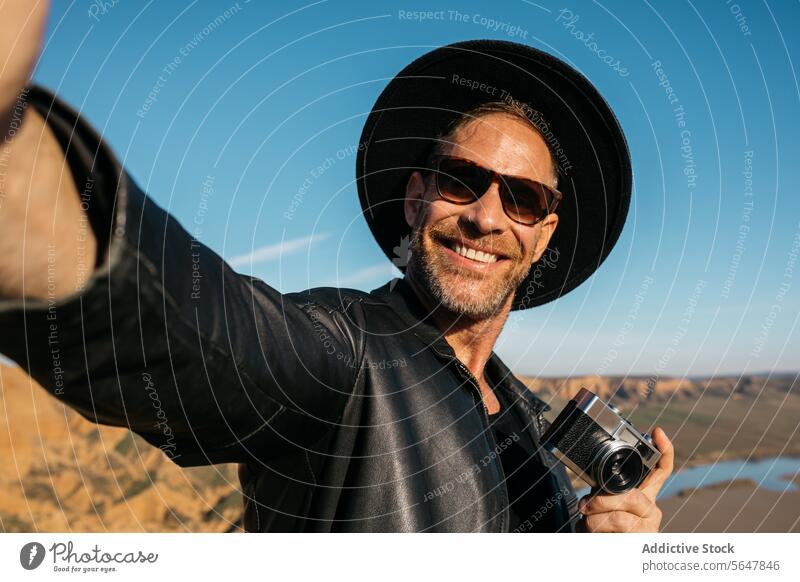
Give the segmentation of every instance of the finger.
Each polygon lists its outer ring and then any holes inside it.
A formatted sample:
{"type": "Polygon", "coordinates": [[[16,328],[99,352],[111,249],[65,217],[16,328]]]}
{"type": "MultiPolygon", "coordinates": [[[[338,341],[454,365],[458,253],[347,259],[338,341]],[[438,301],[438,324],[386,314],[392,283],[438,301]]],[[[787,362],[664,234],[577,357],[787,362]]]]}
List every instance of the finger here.
{"type": "Polygon", "coordinates": [[[656,427],[653,432],[653,441],[657,449],[661,452],[661,456],[654,469],[640,485],[639,488],[654,499],[673,470],[674,466],[674,446],[661,427],[656,427]]]}
{"type": "Polygon", "coordinates": [[[620,511],[613,511],[584,517],[584,526],[587,532],[596,533],[621,533],[637,531],[643,531],[649,529],[646,523],[641,517],[628,513],[620,511]]]}
{"type": "Polygon", "coordinates": [[[672,473],[674,466],[674,447],[672,442],[668,437],[665,431],[660,427],[656,427],[653,433],[653,439],[654,443],[662,455],[657,464],[658,467],[665,470],[668,474],[672,473]]]}
{"type": "Polygon", "coordinates": [[[608,495],[586,496],[579,501],[579,510],[585,515],[589,515],[615,511],[622,511],[631,513],[644,518],[652,516],[656,507],[654,501],[643,492],[637,489],[633,489],[621,494],[615,495],[608,495]]]}

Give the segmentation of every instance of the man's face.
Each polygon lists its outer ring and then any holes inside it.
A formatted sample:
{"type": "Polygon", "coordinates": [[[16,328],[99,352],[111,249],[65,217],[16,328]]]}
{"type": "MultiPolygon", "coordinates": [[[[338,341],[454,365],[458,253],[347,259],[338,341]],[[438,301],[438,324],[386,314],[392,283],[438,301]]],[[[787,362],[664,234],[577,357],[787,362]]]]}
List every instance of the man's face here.
{"type": "MultiPolygon", "coordinates": [[[[407,268],[412,275],[440,304],[451,312],[479,320],[487,318],[497,313],[513,299],[514,292],[527,275],[533,263],[541,257],[557,224],[557,216],[551,213],[532,227],[513,221],[503,210],[499,193],[499,184],[496,179],[479,199],[469,205],[458,205],[442,199],[437,193],[434,175],[414,172],[407,183],[405,209],[406,220],[412,229],[411,256],[407,268]],[[472,250],[482,252],[471,258],[472,250]]],[[[527,178],[555,187],[555,171],[545,141],[523,121],[503,113],[491,113],[471,121],[457,130],[441,153],[473,161],[481,166],[502,174],[527,178]]]]}

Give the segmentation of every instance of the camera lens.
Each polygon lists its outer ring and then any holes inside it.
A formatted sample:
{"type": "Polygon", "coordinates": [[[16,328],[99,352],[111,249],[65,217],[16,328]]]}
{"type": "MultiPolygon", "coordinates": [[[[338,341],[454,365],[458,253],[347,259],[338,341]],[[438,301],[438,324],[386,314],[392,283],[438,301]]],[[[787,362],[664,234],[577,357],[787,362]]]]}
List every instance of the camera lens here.
{"type": "Polygon", "coordinates": [[[641,457],[638,452],[629,446],[625,445],[606,453],[600,461],[597,467],[598,485],[610,494],[618,494],[626,491],[638,485],[643,473],[643,465],[641,457]]]}

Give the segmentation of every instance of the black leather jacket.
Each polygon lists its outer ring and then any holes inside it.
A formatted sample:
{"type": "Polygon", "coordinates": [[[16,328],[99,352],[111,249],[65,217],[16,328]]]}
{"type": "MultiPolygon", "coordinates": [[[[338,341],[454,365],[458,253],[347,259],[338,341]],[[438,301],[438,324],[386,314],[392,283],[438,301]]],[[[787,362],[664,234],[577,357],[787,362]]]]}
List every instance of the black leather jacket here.
{"type": "MultiPolygon", "coordinates": [[[[401,531],[508,532],[508,503],[504,478],[476,381],[432,323],[403,280],[368,293],[349,289],[323,288],[283,295],[263,282],[234,272],[217,254],[201,244],[134,184],[103,142],[80,117],[49,94],[34,88],[30,100],[49,120],[64,148],[100,245],[99,260],[83,293],[58,301],[0,301],[0,351],[18,362],[47,390],[94,422],[131,428],[182,466],[231,462],[240,463],[240,478],[245,500],[244,527],[250,531],[401,531]]],[[[576,498],[563,467],[538,446],[528,451],[550,469],[543,474],[553,495],[542,499],[542,509],[557,515],[558,531],[575,531],[576,498]]],[[[493,355],[486,369],[490,380],[536,420],[530,426],[533,442],[538,444],[547,405],[534,395],[493,355]]]]}

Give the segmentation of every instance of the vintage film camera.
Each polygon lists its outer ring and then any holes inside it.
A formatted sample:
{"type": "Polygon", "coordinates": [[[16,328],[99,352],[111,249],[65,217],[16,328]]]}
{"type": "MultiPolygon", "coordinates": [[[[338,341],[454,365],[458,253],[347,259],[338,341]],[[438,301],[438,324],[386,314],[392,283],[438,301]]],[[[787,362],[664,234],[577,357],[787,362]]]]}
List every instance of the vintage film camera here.
{"type": "Polygon", "coordinates": [[[605,403],[589,390],[583,388],[568,403],[542,437],[542,443],[544,447],[591,486],[610,494],[620,494],[639,485],[655,466],[661,455],[653,444],[650,436],[638,432],[629,421],[621,416],[618,409],[605,403]]]}

